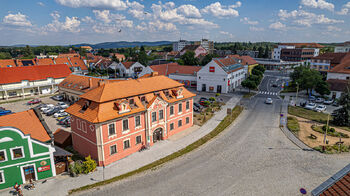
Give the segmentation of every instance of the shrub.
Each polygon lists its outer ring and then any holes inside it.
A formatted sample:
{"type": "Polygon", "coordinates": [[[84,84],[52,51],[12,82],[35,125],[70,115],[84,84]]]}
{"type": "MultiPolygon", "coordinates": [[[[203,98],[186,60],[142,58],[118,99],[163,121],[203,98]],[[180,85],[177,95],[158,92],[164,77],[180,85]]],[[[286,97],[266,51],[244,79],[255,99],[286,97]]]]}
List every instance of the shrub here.
{"type": "Polygon", "coordinates": [[[216,97],[220,96],[220,93],[216,93],[215,97],[216,95],[216,97]]]}
{"type": "Polygon", "coordinates": [[[209,107],[211,103],[208,101],[204,101],[204,106],[208,107],[208,105],[209,107]]]}
{"type": "Polygon", "coordinates": [[[208,99],[212,102],[215,102],[216,100],[216,98],[215,97],[211,97],[208,99]]]}
{"type": "Polygon", "coordinates": [[[94,171],[96,168],[97,165],[95,161],[96,160],[92,160],[90,154],[87,158],[86,156],[84,163],[83,161],[83,171],[86,175],[87,174],[94,171]]]}
{"type": "Polygon", "coordinates": [[[334,128],[331,128],[330,127],[329,132],[334,133],[335,133],[335,129],[334,128]]]}
{"type": "Polygon", "coordinates": [[[83,162],[80,160],[76,161],[75,160],[74,164],[70,165],[70,170],[71,174],[79,174],[83,173],[83,162]]]}

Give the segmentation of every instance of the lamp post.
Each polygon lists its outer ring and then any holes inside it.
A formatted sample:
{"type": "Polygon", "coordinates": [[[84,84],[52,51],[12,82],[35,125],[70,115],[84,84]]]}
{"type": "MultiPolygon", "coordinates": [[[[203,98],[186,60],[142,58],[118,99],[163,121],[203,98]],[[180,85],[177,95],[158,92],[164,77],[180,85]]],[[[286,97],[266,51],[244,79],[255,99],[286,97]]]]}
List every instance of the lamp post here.
{"type": "Polygon", "coordinates": [[[328,114],[328,116],[326,128],[324,138],[324,144],[326,144],[326,139],[327,133],[329,126],[329,122],[330,114],[328,114]]]}
{"type": "Polygon", "coordinates": [[[298,82],[296,82],[297,86],[296,100],[295,104],[297,107],[298,95],[299,89],[299,85],[298,82]]]}

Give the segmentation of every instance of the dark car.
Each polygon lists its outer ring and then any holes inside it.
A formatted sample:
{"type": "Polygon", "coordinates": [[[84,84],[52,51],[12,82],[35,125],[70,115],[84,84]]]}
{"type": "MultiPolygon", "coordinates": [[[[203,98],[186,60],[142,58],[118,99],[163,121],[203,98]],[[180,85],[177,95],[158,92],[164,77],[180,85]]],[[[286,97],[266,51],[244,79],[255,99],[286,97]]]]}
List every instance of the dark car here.
{"type": "Polygon", "coordinates": [[[7,115],[7,114],[11,114],[13,112],[10,110],[0,110],[0,116],[7,115]]]}
{"type": "Polygon", "coordinates": [[[334,106],[338,107],[339,105],[340,104],[336,101],[335,100],[332,104],[332,106],[334,106]]]}
{"type": "Polygon", "coordinates": [[[272,87],[278,87],[278,85],[276,84],[272,84],[272,87]]]}
{"type": "Polygon", "coordinates": [[[202,109],[202,106],[201,105],[197,103],[193,103],[193,105],[200,109],[202,109]]]}
{"type": "Polygon", "coordinates": [[[201,97],[199,101],[199,104],[203,106],[205,106],[205,102],[208,101],[209,101],[209,99],[202,97],[201,97]]]}
{"type": "Polygon", "coordinates": [[[58,121],[58,124],[63,125],[65,125],[66,121],[70,120],[71,117],[69,116],[66,117],[58,121]]]}
{"type": "Polygon", "coordinates": [[[55,107],[55,108],[47,113],[46,114],[47,116],[51,116],[62,109],[63,108],[57,107],[55,107]]]}

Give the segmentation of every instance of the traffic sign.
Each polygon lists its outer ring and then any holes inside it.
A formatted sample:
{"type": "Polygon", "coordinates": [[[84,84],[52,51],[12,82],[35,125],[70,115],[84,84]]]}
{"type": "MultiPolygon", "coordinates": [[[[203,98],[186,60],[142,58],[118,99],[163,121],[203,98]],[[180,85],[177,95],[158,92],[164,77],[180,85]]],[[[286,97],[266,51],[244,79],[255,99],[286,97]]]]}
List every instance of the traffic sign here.
{"type": "Polygon", "coordinates": [[[307,192],[304,188],[301,188],[300,191],[300,193],[304,195],[308,193],[307,192]]]}

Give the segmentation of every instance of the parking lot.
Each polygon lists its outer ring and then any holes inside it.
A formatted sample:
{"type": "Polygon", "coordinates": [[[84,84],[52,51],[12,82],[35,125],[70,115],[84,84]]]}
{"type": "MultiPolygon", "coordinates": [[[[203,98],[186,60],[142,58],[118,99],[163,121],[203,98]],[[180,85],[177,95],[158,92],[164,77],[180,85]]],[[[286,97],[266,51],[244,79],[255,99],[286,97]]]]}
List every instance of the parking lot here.
{"type": "MultiPolygon", "coordinates": [[[[27,104],[29,100],[22,100],[24,101],[20,101],[9,103],[4,103],[0,104],[0,107],[4,107],[7,110],[11,110],[13,113],[25,111],[30,109],[40,104],[29,105],[27,104]]],[[[52,132],[54,132],[59,128],[70,132],[71,131],[69,127],[62,126],[58,124],[58,122],[54,116],[46,116],[46,115],[42,113],[42,115],[46,122],[52,132]]],[[[41,102],[42,101],[41,103],[47,104],[51,104],[56,105],[60,101],[56,101],[52,99],[49,97],[40,98],[41,102]]]]}
{"type": "MultiPolygon", "coordinates": [[[[314,103],[317,105],[315,106],[322,105],[326,106],[326,110],[323,112],[329,114],[333,113],[333,111],[340,108],[339,106],[333,106],[332,104],[328,105],[323,103],[314,103]]],[[[296,97],[292,97],[292,100],[290,102],[291,105],[295,105],[295,102],[297,101],[297,105],[298,106],[302,105],[301,104],[309,101],[308,97],[302,96],[304,97],[298,97],[298,100],[297,100],[296,99],[296,97]]]]}

